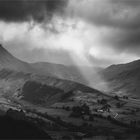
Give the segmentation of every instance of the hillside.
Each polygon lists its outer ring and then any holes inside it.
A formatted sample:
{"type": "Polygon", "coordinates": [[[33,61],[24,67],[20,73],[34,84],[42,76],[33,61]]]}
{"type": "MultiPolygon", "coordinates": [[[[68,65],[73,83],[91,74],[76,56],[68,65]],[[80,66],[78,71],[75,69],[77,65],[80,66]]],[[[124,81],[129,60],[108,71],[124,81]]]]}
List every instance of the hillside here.
{"type": "Polygon", "coordinates": [[[0,45],[0,69],[5,68],[6,68],[18,71],[29,72],[34,72],[33,68],[27,63],[20,60],[15,57],[11,54],[4,48],[2,47],[4,46],[0,45]]]}
{"type": "Polygon", "coordinates": [[[140,60],[136,60],[138,61],[134,61],[126,64],[113,65],[109,67],[102,71],[102,75],[103,77],[106,81],[107,82],[109,91],[115,92],[119,94],[127,95],[135,97],[140,97],[140,79],[140,60]]]}
{"type": "Polygon", "coordinates": [[[30,63],[29,63],[22,61],[15,57],[9,52],[1,45],[0,46],[0,69],[6,68],[12,70],[20,72],[33,73],[41,75],[50,76],[56,77],[57,78],[69,80],[79,82],[85,84],[87,84],[87,82],[76,67],[65,66],[61,64],[55,64],[46,62],[30,63]]]}
{"type": "Polygon", "coordinates": [[[15,97],[29,101],[33,103],[50,104],[60,101],[68,96],[68,97],[72,96],[74,92],[80,91],[85,93],[85,92],[100,93],[100,92],[96,90],[75,82],[85,83],[87,83],[86,82],[76,67],[68,66],[64,66],[60,64],[55,64],[44,62],[33,63],[31,64],[24,62],[16,58],[0,45],[0,90],[2,95],[10,97],[15,97]]]}
{"type": "MultiPolygon", "coordinates": [[[[4,116],[0,116],[0,133],[1,131],[0,135],[0,139],[42,139],[51,140],[52,138],[47,134],[43,131],[34,125],[33,123],[26,120],[23,120],[13,119],[10,115],[6,114],[4,116]]],[[[11,114],[14,113],[14,115],[16,115],[16,111],[12,111],[11,114]]]]}
{"type": "MultiPolygon", "coordinates": [[[[35,138],[70,139],[75,139],[73,140],[90,138],[93,139],[128,139],[129,137],[139,139],[139,134],[140,122],[139,118],[140,112],[140,107],[139,100],[132,100],[134,99],[107,95],[102,92],[79,83],[77,83],[75,79],[68,80],[64,80],[64,76],[67,79],[72,78],[70,72],[72,72],[72,76],[74,76],[74,72],[79,72],[72,67],[69,68],[59,64],[43,63],[42,62],[38,63],[30,64],[19,60],[13,56],[1,47],[1,58],[0,65],[1,63],[0,72],[0,119],[1,127],[0,127],[2,134],[0,134],[0,138],[17,138],[21,137],[23,138],[27,138],[27,134],[31,138],[35,138]],[[24,128],[26,130],[23,132],[24,128]]],[[[111,68],[104,70],[104,76],[110,76],[113,65],[111,68]]],[[[114,68],[113,75],[120,76],[120,71],[114,68]]],[[[127,71],[132,71],[134,67],[129,64],[127,71]]],[[[124,65],[121,72],[126,75],[126,68],[124,65]]],[[[91,81],[93,80],[91,74],[87,73],[90,78],[91,76],[91,81]]],[[[138,72],[134,71],[134,75],[138,72]]],[[[88,69],[84,67],[85,71],[88,69]]],[[[111,79],[105,79],[109,81],[111,79]]],[[[138,70],[137,66],[135,69],[138,70]]],[[[130,73],[130,77],[132,76],[130,73]]]]}
{"type": "Polygon", "coordinates": [[[57,64],[45,62],[38,62],[36,63],[29,64],[33,67],[31,68],[34,68],[37,72],[38,70],[38,73],[45,75],[49,75],[49,74],[55,77],[62,79],[69,80],[85,84],[88,84],[86,80],[85,80],[83,76],[80,72],[76,66],[65,66],[61,64],[57,64]]]}
{"type": "Polygon", "coordinates": [[[102,94],[102,93],[97,90],[91,88],[78,83],[66,80],[58,79],[54,77],[41,76],[36,74],[32,74],[20,72],[18,72],[6,69],[2,69],[0,72],[0,91],[1,95],[3,95],[9,98],[14,97],[14,98],[23,99],[30,102],[39,104],[44,104],[49,105],[54,103],[63,101],[63,99],[67,100],[67,96],[69,98],[73,96],[73,93],[77,93],[79,91],[85,93],[95,93],[103,95],[102,94]]]}

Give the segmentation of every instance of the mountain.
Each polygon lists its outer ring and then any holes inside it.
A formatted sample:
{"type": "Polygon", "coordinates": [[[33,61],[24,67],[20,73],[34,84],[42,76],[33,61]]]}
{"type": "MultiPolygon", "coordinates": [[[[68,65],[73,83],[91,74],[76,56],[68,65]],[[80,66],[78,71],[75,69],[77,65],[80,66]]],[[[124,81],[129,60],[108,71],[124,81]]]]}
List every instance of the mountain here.
{"type": "Polygon", "coordinates": [[[6,68],[18,71],[29,72],[34,72],[34,70],[29,64],[18,59],[9,53],[6,49],[1,46],[3,45],[0,45],[0,69],[5,68],[6,68]]]}
{"type": "Polygon", "coordinates": [[[15,57],[11,54],[1,45],[0,46],[0,69],[6,68],[12,70],[29,73],[33,73],[42,75],[55,77],[63,79],[70,80],[78,82],[85,84],[87,84],[87,82],[76,67],[65,66],[61,64],[56,64],[44,62],[33,63],[29,63],[22,61],[15,57]]]}
{"type": "Polygon", "coordinates": [[[2,96],[9,98],[14,98],[23,100],[27,101],[31,103],[39,104],[44,105],[42,104],[49,105],[53,104],[57,102],[61,102],[65,100],[69,99],[76,94],[81,93],[92,93],[103,94],[97,90],[94,89],[84,85],[71,81],[60,79],[52,77],[44,76],[39,75],[30,73],[18,72],[6,69],[2,69],[0,72],[0,92],[2,96]]]}
{"type": "Polygon", "coordinates": [[[137,60],[129,63],[116,65],[112,65],[103,70],[101,73],[103,77],[106,81],[108,85],[108,90],[112,92],[114,92],[120,94],[127,95],[135,97],[140,97],[140,65],[140,60],[137,60]]]}
{"type": "Polygon", "coordinates": [[[57,64],[45,62],[36,62],[38,63],[33,63],[31,64],[32,68],[36,69],[39,72],[44,75],[48,75],[49,72],[50,74],[51,75],[55,77],[62,79],[74,81],[85,84],[89,84],[88,83],[84,78],[82,74],[80,72],[76,66],[65,66],[61,64],[57,64]]]}
{"type": "Polygon", "coordinates": [[[98,83],[100,80],[100,76],[98,74],[101,70],[102,72],[102,68],[98,67],[84,66],[74,66],[76,65],[70,66],[66,66],[61,64],[57,64],[45,62],[38,62],[36,63],[32,63],[31,66],[42,74],[47,75],[49,74],[47,73],[51,73],[51,75],[60,79],[70,80],[73,81],[86,85],[97,88],[99,87],[100,88],[98,85],[98,83]]]}
{"type": "MultiPolygon", "coordinates": [[[[76,67],[68,66],[70,67],[59,64],[55,64],[43,62],[35,63],[27,63],[20,60],[11,55],[9,52],[0,45],[0,91],[1,95],[10,98],[15,98],[28,101],[32,103],[50,105],[57,102],[61,102],[65,100],[65,101],[71,98],[80,92],[81,93],[93,93],[102,94],[102,93],[81,83],[86,83],[76,67]]],[[[87,69],[84,70],[87,71],[87,69]]]]}

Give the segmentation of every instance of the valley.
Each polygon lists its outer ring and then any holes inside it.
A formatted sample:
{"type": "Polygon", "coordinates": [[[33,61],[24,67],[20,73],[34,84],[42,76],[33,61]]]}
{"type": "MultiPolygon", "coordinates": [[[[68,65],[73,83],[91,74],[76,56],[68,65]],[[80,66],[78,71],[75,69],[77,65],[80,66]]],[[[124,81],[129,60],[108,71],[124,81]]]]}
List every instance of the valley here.
{"type": "MultiPolygon", "coordinates": [[[[140,129],[140,99],[133,96],[124,92],[124,94],[119,94],[114,90],[106,91],[102,91],[95,89],[83,84],[83,82],[79,83],[75,79],[70,80],[68,75],[63,72],[64,68],[68,72],[62,65],[50,64],[43,64],[41,63],[37,65],[19,61],[18,59],[14,57],[8,52],[1,47],[1,51],[0,56],[4,59],[1,59],[0,64],[1,64],[0,71],[0,121],[6,118],[11,124],[10,128],[13,127],[14,122],[16,124],[18,129],[20,123],[25,123],[29,128],[32,127],[34,131],[38,135],[34,135],[35,138],[42,138],[56,140],[78,140],[89,140],[93,139],[102,140],[140,140],[140,135],[139,133],[140,129]],[[47,73],[47,66],[48,68],[48,72],[52,70],[52,74],[48,73],[44,74],[43,71],[47,73]],[[54,73],[59,69],[62,73],[54,73]],[[56,76],[58,74],[59,76],[62,74],[65,78],[56,76]],[[18,69],[19,66],[22,70],[18,69]],[[38,73],[39,71],[43,74],[38,73]],[[28,69],[30,66],[30,70],[28,69]]],[[[106,79],[108,76],[107,82],[111,81],[110,85],[113,84],[114,76],[116,75],[116,80],[118,80],[118,75],[121,75],[119,78],[127,77],[132,75],[126,73],[122,75],[122,71],[117,70],[118,73],[112,75],[112,67],[100,71],[101,74],[105,73],[106,79]]],[[[22,133],[26,127],[24,128],[20,127],[17,131],[19,130],[19,133],[22,133]]],[[[1,135],[0,134],[0,138],[8,138],[7,135],[1,135]]],[[[26,130],[24,135],[26,138],[29,136],[26,130]]],[[[3,125],[7,128],[8,124],[4,121],[3,125]]],[[[14,138],[20,138],[15,133],[14,138]]],[[[4,134],[5,129],[0,131],[4,134]]],[[[117,82],[116,86],[119,86],[119,82],[117,82]]],[[[7,133],[11,134],[9,129],[7,133]]],[[[128,86],[132,87],[128,83],[128,86]]]]}
{"type": "Polygon", "coordinates": [[[105,140],[109,138],[114,139],[129,139],[133,138],[138,139],[140,138],[139,132],[140,128],[140,118],[139,120],[140,112],[140,104],[130,99],[126,99],[109,96],[97,95],[91,96],[86,94],[87,96],[86,98],[90,98],[92,101],[85,100],[85,96],[85,95],[80,94],[80,100],[75,97],[66,101],[62,102],[58,102],[50,106],[45,107],[43,106],[33,104],[23,100],[16,100],[8,99],[4,97],[1,97],[0,104],[0,110],[3,111],[3,114],[11,108],[14,112],[8,115],[15,118],[23,119],[23,116],[25,115],[24,119],[29,120],[34,123],[51,137],[54,139],[58,139],[66,138],[73,139],[77,140],[77,138],[82,140],[86,139],[87,140],[93,138],[101,138],[105,140]],[[20,113],[21,109],[24,114],[20,113]],[[18,115],[18,111],[19,113],[21,115],[18,115]],[[128,134],[129,131],[129,136],[128,134]]]}

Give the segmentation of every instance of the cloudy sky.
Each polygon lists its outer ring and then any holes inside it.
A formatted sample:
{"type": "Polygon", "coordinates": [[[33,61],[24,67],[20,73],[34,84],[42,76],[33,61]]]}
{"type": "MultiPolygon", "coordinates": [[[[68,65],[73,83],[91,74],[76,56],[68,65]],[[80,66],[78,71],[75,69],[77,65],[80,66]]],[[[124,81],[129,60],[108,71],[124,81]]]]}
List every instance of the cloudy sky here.
{"type": "Polygon", "coordinates": [[[45,61],[57,63],[68,64],[90,65],[93,66],[107,66],[111,64],[122,63],[132,61],[140,58],[140,0],[0,0],[0,41],[4,46],[8,50],[17,57],[28,62],[45,61]]]}

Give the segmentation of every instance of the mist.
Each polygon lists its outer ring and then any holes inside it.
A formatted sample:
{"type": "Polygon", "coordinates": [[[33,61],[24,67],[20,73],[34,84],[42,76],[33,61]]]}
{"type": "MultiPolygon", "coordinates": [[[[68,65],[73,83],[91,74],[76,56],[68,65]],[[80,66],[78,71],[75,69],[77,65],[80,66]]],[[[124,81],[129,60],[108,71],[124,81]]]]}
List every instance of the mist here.
{"type": "Polygon", "coordinates": [[[137,38],[139,38],[139,31],[135,32],[135,28],[137,27],[131,20],[138,16],[138,6],[134,11],[134,5],[132,6],[127,3],[122,3],[120,2],[116,3],[113,1],[106,0],[103,2],[95,0],[96,1],[88,0],[89,1],[83,0],[75,0],[69,1],[59,0],[51,2],[50,0],[40,1],[36,0],[34,3],[30,1],[25,1],[22,0],[11,3],[10,1],[2,1],[0,11],[1,9],[0,18],[0,41],[13,55],[22,60],[30,63],[37,62],[47,62],[66,65],[69,66],[73,65],[79,69],[79,71],[83,76],[87,82],[89,86],[98,88],[99,89],[107,89],[106,83],[99,74],[97,68],[105,68],[112,64],[125,63],[139,58],[138,50],[139,50],[137,38]],[[120,16],[120,12],[122,12],[122,17],[120,16]],[[9,8],[5,5],[9,4],[9,8]],[[125,22],[125,17],[128,22],[125,22]],[[112,10],[115,9],[116,13],[112,10]],[[130,12],[135,14],[129,14],[130,12]],[[134,36],[132,39],[132,35],[134,36]]]}

